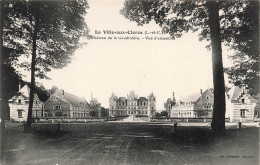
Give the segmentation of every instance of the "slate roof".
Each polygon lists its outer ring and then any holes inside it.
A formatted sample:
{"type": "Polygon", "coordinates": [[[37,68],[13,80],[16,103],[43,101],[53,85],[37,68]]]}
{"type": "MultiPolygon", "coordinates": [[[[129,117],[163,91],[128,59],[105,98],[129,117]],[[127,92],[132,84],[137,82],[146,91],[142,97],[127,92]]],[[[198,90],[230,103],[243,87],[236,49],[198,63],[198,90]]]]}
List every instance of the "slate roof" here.
{"type": "Polygon", "coordinates": [[[233,86],[228,92],[229,98],[230,96],[231,101],[234,101],[238,99],[240,95],[243,91],[243,89],[237,86],[233,86]]]}
{"type": "Polygon", "coordinates": [[[118,101],[125,101],[127,99],[124,97],[120,97],[119,96],[118,101]]]}
{"type": "Polygon", "coordinates": [[[139,97],[139,101],[146,101],[149,100],[145,97],[139,97]]]}
{"type": "Polygon", "coordinates": [[[90,106],[88,102],[83,98],[77,96],[69,93],[68,92],[64,92],[64,98],[71,104],[79,106],[83,106],[83,105],[78,104],[80,103],[84,103],[84,106],[89,106],[90,106]]]}
{"type": "Polygon", "coordinates": [[[185,97],[180,98],[180,101],[183,102],[196,102],[199,98],[201,95],[199,92],[197,93],[196,93],[189,95],[185,97]]]}
{"type": "Polygon", "coordinates": [[[182,102],[194,102],[198,101],[201,96],[201,93],[199,92],[195,92],[197,93],[194,93],[190,95],[183,97],[182,97],[178,100],[174,106],[179,106],[179,103],[182,102]]]}
{"type": "Polygon", "coordinates": [[[15,96],[22,95],[24,98],[29,100],[30,92],[30,87],[29,89],[28,85],[24,85],[12,98],[7,101],[11,101],[9,102],[13,101],[15,98],[15,96]]]}

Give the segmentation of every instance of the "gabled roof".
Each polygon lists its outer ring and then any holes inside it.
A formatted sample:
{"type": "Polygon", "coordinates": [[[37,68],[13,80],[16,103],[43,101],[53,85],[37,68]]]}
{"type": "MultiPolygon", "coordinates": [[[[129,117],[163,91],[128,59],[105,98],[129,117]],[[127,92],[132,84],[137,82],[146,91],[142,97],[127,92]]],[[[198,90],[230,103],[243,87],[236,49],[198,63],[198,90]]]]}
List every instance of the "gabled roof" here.
{"type": "Polygon", "coordinates": [[[55,92],[54,91],[51,95],[55,94],[56,92],[57,94],[63,96],[59,99],[63,99],[62,100],[71,104],[74,106],[83,107],[83,106],[87,107],[85,106],[89,107],[90,106],[88,102],[83,98],[77,96],[70,93],[66,92],[62,90],[56,89],[55,92]]]}
{"type": "Polygon", "coordinates": [[[27,98],[29,98],[30,94],[30,89],[28,85],[24,85],[17,93],[19,93],[26,97],[27,98]]]}
{"type": "Polygon", "coordinates": [[[18,96],[22,95],[24,98],[29,100],[30,92],[30,88],[26,85],[24,85],[12,98],[7,101],[11,102],[15,100],[14,99],[18,96]]]}
{"type": "MultiPolygon", "coordinates": [[[[11,102],[14,101],[17,97],[18,96],[23,96],[25,100],[29,100],[30,94],[30,87],[28,85],[24,85],[12,98],[7,101],[11,102]]],[[[34,96],[34,103],[37,99],[38,102],[42,102],[39,98],[37,93],[35,91],[34,96]]]]}
{"type": "Polygon", "coordinates": [[[228,92],[228,95],[231,101],[237,100],[243,91],[243,89],[237,86],[233,86],[228,92]]]}
{"type": "Polygon", "coordinates": [[[64,96],[66,100],[72,103],[76,104],[80,103],[84,103],[87,102],[85,99],[72,94],[65,92],[64,91],[64,96]]]}
{"type": "MultiPolygon", "coordinates": [[[[201,94],[202,93],[198,92],[184,97],[182,97],[178,100],[174,106],[179,106],[179,103],[182,102],[196,102],[201,98],[201,94]]],[[[213,92],[209,89],[205,90],[202,94],[203,95],[208,91],[212,93],[213,92]]]]}

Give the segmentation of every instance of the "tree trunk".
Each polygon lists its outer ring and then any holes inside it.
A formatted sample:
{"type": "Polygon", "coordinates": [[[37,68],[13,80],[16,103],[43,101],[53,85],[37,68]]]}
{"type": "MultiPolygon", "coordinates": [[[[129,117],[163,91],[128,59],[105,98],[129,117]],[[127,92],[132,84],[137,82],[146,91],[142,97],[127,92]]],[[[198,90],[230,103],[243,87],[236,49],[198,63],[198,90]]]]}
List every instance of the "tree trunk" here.
{"type": "Polygon", "coordinates": [[[31,129],[32,117],[33,102],[34,98],[35,84],[35,74],[36,58],[36,52],[37,46],[36,44],[37,40],[38,22],[37,14],[36,13],[35,19],[34,30],[32,38],[33,40],[32,54],[31,69],[31,76],[30,93],[29,104],[28,111],[27,124],[25,128],[26,132],[27,131],[31,129]]]}
{"type": "MultiPolygon", "coordinates": [[[[0,92],[1,90],[0,97],[0,116],[1,124],[0,122],[1,136],[5,128],[4,117],[4,100],[5,102],[3,95],[4,94],[2,88],[3,90],[3,86],[2,86],[4,78],[3,73],[2,73],[4,69],[3,66],[3,59],[1,59],[0,67],[1,67],[0,77],[2,82],[0,84],[0,92]]],[[[5,14],[4,11],[4,0],[3,0],[1,1],[0,2],[0,17],[1,21],[0,32],[0,52],[1,50],[0,54],[3,55],[3,28],[4,22],[3,15],[5,14]]],[[[2,138],[0,138],[1,142],[0,146],[1,145],[2,147],[2,138]]]]}
{"type": "Polygon", "coordinates": [[[214,102],[213,113],[212,126],[212,130],[216,133],[224,134],[225,132],[225,113],[226,109],[225,96],[225,91],[224,74],[223,70],[222,53],[221,43],[220,28],[219,17],[218,2],[214,1],[208,1],[206,4],[208,8],[210,33],[212,52],[212,63],[213,73],[214,95],[214,102]]]}

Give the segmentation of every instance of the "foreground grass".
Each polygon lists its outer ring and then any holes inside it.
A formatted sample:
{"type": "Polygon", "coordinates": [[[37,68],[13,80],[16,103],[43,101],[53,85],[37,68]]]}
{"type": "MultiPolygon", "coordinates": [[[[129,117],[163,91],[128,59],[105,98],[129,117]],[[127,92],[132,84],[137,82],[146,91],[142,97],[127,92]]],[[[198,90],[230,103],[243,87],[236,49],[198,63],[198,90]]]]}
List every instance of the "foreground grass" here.
{"type": "Polygon", "coordinates": [[[232,129],[226,130],[226,134],[220,137],[212,134],[208,127],[179,127],[178,133],[172,134],[172,126],[152,124],[148,123],[87,123],[85,124],[71,124],[61,125],[62,131],[61,133],[46,131],[39,131],[28,134],[15,130],[7,130],[3,135],[3,144],[1,152],[3,156],[3,164],[101,164],[189,164],[240,164],[259,165],[259,128],[245,128],[241,130],[232,129]]]}

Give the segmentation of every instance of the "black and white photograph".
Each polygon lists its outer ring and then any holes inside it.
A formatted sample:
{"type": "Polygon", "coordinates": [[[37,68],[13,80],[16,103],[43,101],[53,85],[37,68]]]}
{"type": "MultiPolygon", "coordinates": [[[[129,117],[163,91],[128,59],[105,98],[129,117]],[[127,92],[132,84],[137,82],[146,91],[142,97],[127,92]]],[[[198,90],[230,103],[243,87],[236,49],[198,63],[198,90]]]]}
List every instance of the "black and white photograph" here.
{"type": "Polygon", "coordinates": [[[0,165],[7,165],[256,165],[260,164],[259,139],[260,117],[259,4],[259,0],[0,0],[1,39],[0,128],[0,165]]]}

